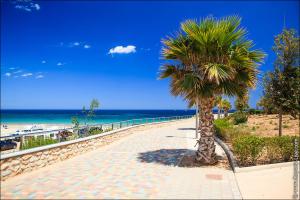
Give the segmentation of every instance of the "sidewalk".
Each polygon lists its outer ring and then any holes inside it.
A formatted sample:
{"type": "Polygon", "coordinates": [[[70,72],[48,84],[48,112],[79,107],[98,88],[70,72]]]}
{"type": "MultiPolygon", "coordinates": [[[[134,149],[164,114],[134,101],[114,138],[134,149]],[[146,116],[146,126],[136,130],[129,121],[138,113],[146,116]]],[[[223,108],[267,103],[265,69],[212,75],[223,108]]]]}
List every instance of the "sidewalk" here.
{"type": "MultiPolygon", "coordinates": [[[[241,171],[236,173],[236,177],[241,192],[244,199],[292,199],[293,197],[294,181],[293,176],[294,170],[293,161],[288,163],[284,163],[267,165],[263,166],[258,166],[242,168],[241,171]]],[[[299,174],[299,169],[297,171],[299,174]]]]}
{"type": "Polygon", "coordinates": [[[174,121],[167,126],[147,130],[139,131],[109,145],[73,158],[41,169],[36,171],[11,178],[1,183],[1,198],[40,198],[81,198],[183,198],[212,198],[217,199],[224,198],[229,199],[241,197],[232,171],[219,168],[184,168],[176,166],[184,154],[193,150],[195,142],[193,138],[195,134],[194,128],[194,120],[190,119],[174,123],[174,121]]]}

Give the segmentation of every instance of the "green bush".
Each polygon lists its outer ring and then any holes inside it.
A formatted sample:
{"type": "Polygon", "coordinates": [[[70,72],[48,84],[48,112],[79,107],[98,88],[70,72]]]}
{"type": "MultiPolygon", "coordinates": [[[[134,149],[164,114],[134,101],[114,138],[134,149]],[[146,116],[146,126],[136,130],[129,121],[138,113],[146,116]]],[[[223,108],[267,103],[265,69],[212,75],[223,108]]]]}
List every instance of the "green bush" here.
{"type": "Polygon", "coordinates": [[[42,146],[53,144],[58,142],[57,140],[47,137],[46,138],[40,137],[32,137],[27,139],[26,139],[23,144],[22,144],[20,149],[22,150],[42,146]]]}
{"type": "MultiPolygon", "coordinates": [[[[283,136],[280,137],[276,136],[277,137],[265,138],[266,144],[266,148],[268,157],[271,163],[275,161],[283,161],[287,162],[288,161],[292,161],[295,150],[294,140],[297,139],[299,144],[299,141],[299,137],[283,136]]],[[[298,149],[298,155],[299,155],[300,150],[298,149]]],[[[299,145],[298,146],[299,149],[299,145]]]]}
{"type": "Polygon", "coordinates": [[[96,127],[91,127],[89,130],[89,135],[94,135],[98,134],[103,133],[103,132],[102,128],[96,127]]]}
{"type": "Polygon", "coordinates": [[[228,140],[229,135],[228,134],[232,128],[232,124],[228,121],[230,120],[224,119],[218,119],[214,120],[214,125],[216,136],[220,138],[221,139],[228,140]]]}
{"type": "Polygon", "coordinates": [[[280,161],[280,149],[278,145],[278,141],[277,137],[266,137],[265,139],[264,137],[265,143],[265,148],[267,157],[270,163],[272,163],[280,161]]]}
{"type": "Polygon", "coordinates": [[[261,110],[259,110],[251,108],[251,109],[248,110],[248,113],[251,115],[257,114],[261,114],[264,112],[261,110]]]}
{"type": "Polygon", "coordinates": [[[250,134],[243,128],[239,128],[239,129],[233,126],[232,122],[228,119],[230,118],[224,118],[222,119],[218,119],[214,120],[214,125],[216,136],[223,140],[228,141],[232,141],[234,138],[250,134]]]}
{"type": "Polygon", "coordinates": [[[283,136],[279,137],[275,137],[276,143],[279,148],[280,156],[281,154],[281,159],[284,161],[288,161],[292,160],[292,156],[294,152],[293,151],[294,147],[293,146],[293,141],[292,137],[288,136],[283,136]]]}
{"type": "Polygon", "coordinates": [[[250,160],[251,164],[256,164],[256,162],[258,158],[261,154],[264,147],[264,139],[257,136],[249,135],[247,136],[241,136],[236,138],[233,142],[233,149],[234,151],[237,155],[239,159],[241,165],[247,165],[250,160]]]}
{"type": "Polygon", "coordinates": [[[243,112],[236,112],[232,114],[231,117],[233,120],[233,122],[236,126],[237,124],[246,123],[248,121],[248,117],[247,113],[243,112]]]}

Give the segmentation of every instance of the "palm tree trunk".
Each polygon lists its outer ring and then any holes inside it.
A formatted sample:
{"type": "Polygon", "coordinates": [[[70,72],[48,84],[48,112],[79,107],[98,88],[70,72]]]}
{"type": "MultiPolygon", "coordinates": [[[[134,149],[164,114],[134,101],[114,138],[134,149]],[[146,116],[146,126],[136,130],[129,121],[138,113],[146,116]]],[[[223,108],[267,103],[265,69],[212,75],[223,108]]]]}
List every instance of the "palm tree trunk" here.
{"type": "Polygon", "coordinates": [[[195,138],[198,139],[198,131],[199,127],[198,120],[198,108],[199,104],[198,103],[198,99],[196,99],[196,123],[195,134],[195,138]]]}
{"type": "Polygon", "coordinates": [[[218,106],[218,119],[220,119],[220,108],[218,106]]]}
{"type": "Polygon", "coordinates": [[[224,117],[227,117],[228,115],[228,110],[224,110],[224,117]]]}
{"type": "Polygon", "coordinates": [[[212,111],[214,102],[214,98],[208,98],[206,99],[202,99],[200,103],[200,107],[201,111],[199,116],[200,120],[200,132],[201,136],[199,140],[198,141],[198,149],[196,153],[196,160],[204,164],[212,164],[216,163],[215,145],[214,142],[214,134],[213,121],[214,117],[212,111]]]}
{"type": "Polygon", "coordinates": [[[282,136],[282,110],[280,107],[279,112],[279,136],[282,136]]]}

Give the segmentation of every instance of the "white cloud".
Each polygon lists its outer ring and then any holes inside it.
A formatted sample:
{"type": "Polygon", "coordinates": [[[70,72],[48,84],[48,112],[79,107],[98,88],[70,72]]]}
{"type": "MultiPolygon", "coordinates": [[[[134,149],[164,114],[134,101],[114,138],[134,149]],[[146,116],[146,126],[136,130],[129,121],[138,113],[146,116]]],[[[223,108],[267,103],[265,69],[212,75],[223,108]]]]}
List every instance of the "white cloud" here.
{"type": "Polygon", "coordinates": [[[127,47],[119,46],[117,46],[109,50],[109,54],[124,54],[135,53],[136,51],[136,47],[132,45],[128,45],[127,47]]]}
{"type": "Polygon", "coordinates": [[[12,73],[16,74],[23,72],[21,71],[23,70],[19,70],[12,73]]]}
{"type": "Polygon", "coordinates": [[[40,5],[38,4],[34,4],[34,6],[36,10],[40,10],[40,5]]]}
{"type": "Polygon", "coordinates": [[[57,66],[63,66],[65,64],[61,62],[59,62],[58,61],[57,66]]]}
{"type": "Polygon", "coordinates": [[[33,76],[32,75],[34,74],[30,73],[26,73],[21,75],[23,77],[33,76]]]}
{"type": "MultiPolygon", "coordinates": [[[[76,41],[77,42],[71,42],[66,46],[72,48],[74,47],[77,47],[81,45],[81,43],[76,41]]],[[[65,46],[63,44],[60,46],[65,46]]]]}
{"type": "Polygon", "coordinates": [[[30,12],[34,10],[38,11],[41,8],[39,4],[35,3],[34,4],[32,0],[15,0],[17,1],[12,1],[13,4],[15,4],[15,8],[20,10],[24,10],[25,11],[30,12]]]}
{"type": "Polygon", "coordinates": [[[11,73],[8,73],[8,72],[4,74],[5,76],[10,77],[11,75],[11,73]]]}
{"type": "Polygon", "coordinates": [[[45,64],[47,62],[44,60],[40,63],[45,64]]]}
{"type": "Polygon", "coordinates": [[[87,49],[91,48],[91,45],[86,45],[88,44],[84,45],[84,48],[87,49]]]}
{"type": "Polygon", "coordinates": [[[23,10],[29,12],[31,12],[31,8],[27,6],[20,5],[16,5],[15,8],[18,9],[23,10]]]}
{"type": "Polygon", "coordinates": [[[15,68],[14,67],[10,67],[9,70],[14,70],[15,68]]]}
{"type": "Polygon", "coordinates": [[[42,75],[38,75],[37,74],[36,79],[40,79],[45,77],[42,75]]]}

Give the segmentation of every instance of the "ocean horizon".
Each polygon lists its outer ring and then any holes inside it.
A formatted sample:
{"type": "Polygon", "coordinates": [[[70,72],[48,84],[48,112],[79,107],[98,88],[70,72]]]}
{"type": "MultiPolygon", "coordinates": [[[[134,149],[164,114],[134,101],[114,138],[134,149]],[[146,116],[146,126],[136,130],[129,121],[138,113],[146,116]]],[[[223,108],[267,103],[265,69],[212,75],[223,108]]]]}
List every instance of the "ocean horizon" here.
{"type": "MultiPolygon", "coordinates": [[[[195,109],[179,109],[175,110],[167,109],[108,109],[95,110],[95,116],[91,119],[87,121],[84,114],[83,115],[82,110],[76,109],[2,109],[1,112],[1,124],[71,124],[71,117],[77,117],[81,124],[86,122],[92,124],[97,123],[109,123],[123,121],[133,119],[151,118],[162,117],[180,116],[187,115],[195,115],[195,109]]],[[[213,113],[217,113],[217,110],[213,110],[213,113]]]]}

